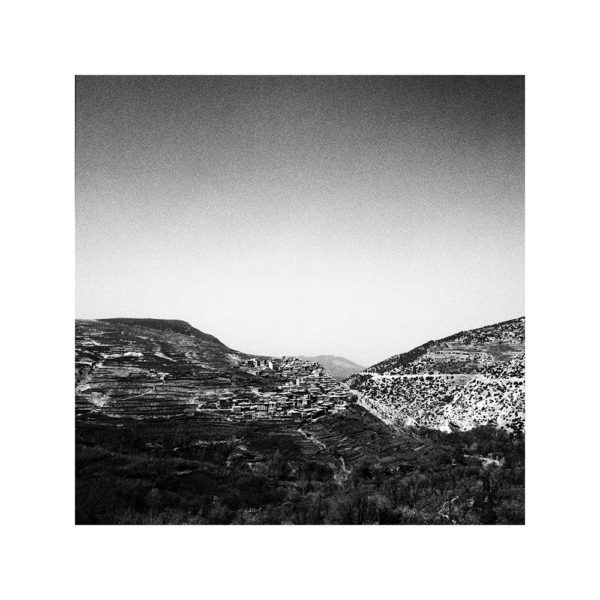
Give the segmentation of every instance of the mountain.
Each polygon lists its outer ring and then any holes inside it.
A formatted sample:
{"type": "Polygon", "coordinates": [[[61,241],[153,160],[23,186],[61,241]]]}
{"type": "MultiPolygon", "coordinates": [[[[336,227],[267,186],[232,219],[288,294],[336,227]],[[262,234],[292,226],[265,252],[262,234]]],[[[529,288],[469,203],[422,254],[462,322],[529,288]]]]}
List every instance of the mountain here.
{"type": "Polygon", "coordinates": [[[298,357],[305,360],[319,363],[335,378],[342,381],[354,374],[362,371],[365,367],[360,366],[345,358],[331,355],[318,355],[320,356],[302,357],[298,357]]]}
{"type": "Polygon", "coordinates": [[[360,404],[387,423],[422,426],[447,431],[455,429],[466,430],[489,424],[512,431],[522,431],[524,427],[525,400],[524,395],[525,317],[457,333],[438,341],[430,341],[408,352],[393,356],[349,378],[347,383],[361,394],[360,404]]]}
{"type": "MultiPolygon", "coordinates": [[[[334,379],[318,362],[291,357],[277,358],[254,356],[231,349],[220,340],[181,321],[146,319],[76,320],[75,521],[79,524],[182,524],[376,524],[524,523],[524,438],[490,426],[450,433],[424,428],[397,427],[389,405],[374,392],[380,383],[401,380],[403,369],[429,371],[443,369],[469,371],[468,362],[453,359],[450,348],[466,347],[465,356],[470,356],[475,346],[484,346],[496,359],[486,368],[508,368],[507,357],[517,351],[519,325],[485,334],[467,334],[447,340],[448,348],[432,341],[423,349],[395,357],[350,378],[364,392],[359,404],[348,386],[334,379]]],[[[441,387],[439,375],[418,383],[436,395],[441,387]]]]}
{"type": "Polygon", "coordinates": [[[231,421],[262,419],[289,419],[314,418],[328,413],[344,410],[351,397],[348,387],[335,379],[318,364],[293,357],[276,358],[250,355],[229,348],[217,338],[196,329],[184,321],[117,318],[119,319],[76,320],[76,414],[81,416],[92,413],[113,417],[145,418],[194,416],[198,413],[231,421]]]}
{"type": "Polygon", "coordinates": [[[170,320],[117,318],[94,320],[76,320],[76,413],[100,412],[112,416],[174,416],[194,413],[201,398],[208,397],[220,390],[244,389],[260,380],[246,371],[242,364],[252,356],[230,349],[215,337],[197,330],[184,321],[170,320]]]}

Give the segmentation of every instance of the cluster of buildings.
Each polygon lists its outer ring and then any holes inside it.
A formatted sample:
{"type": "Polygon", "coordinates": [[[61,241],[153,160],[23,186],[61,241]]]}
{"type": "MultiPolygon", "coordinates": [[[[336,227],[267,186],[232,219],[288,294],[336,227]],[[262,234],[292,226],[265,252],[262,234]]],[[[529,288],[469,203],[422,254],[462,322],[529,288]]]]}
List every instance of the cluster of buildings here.
{"type": "Polygon", "coordinates": [[[223,391],[200,405],[199,410],[211,412],[217,416],[230,420],[283,419],[296,419],[315,418],[324,414],[344,411],[353,394],[349,388],[329,375],[320,364],[292,357],[284,357],[280,359],[249,359],[240,365],[241,369],[265,381],[263,386],[254,386],[244,390],[230,391],[223,391]]]}

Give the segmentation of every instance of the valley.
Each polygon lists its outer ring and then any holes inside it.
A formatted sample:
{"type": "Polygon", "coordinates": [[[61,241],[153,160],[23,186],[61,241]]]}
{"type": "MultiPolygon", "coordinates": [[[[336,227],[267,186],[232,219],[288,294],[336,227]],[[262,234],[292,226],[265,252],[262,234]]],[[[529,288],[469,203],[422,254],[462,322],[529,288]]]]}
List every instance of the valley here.
{"type": "Polygon", "coordinates": [[[181,322],[149,319],[112,319],[76,322],[76,522],[82,524],[462,524],[493,523],[516,524],[524,522],[524,437],[515,415],[523,389],[521,322],[462,333],[392,358],[339,382],[320,363],[297,357],[256,356],[233,350],[214,337],[181,322]]]}

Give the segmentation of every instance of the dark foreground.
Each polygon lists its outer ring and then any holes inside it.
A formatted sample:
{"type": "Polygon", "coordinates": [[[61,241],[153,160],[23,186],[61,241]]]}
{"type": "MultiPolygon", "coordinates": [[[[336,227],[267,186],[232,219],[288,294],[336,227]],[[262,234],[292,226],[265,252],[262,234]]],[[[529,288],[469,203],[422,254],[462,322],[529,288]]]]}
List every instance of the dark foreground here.
{"type": "Polygon", "coordinates": [[[325,416],[313,423],[271,422],[226,423],[203,417],[145,421],[129,421],[89,416],[76,422],[76,524],[524,524],[524,439],[490,427],[450,434],[427,430],[394,431],[356,405],[343,414],[325,416]]]}

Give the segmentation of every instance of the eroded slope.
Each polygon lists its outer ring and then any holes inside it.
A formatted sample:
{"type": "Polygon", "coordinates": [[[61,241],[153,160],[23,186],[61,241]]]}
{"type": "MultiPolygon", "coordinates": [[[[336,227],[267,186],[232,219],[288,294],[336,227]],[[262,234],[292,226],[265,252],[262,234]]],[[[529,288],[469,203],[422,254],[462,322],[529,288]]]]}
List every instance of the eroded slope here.
{"type": "Polygon", "coordinates": [[[523,317],[516,319],[456,334],[444,339],[429,342],[409,352],[392,357],[352,377],[347,383],[362,394],[361,404],[388,423],[422,426],[444,430],[455,428],[465,430],[482,425],[493,424],[511,431],[523,431],[525,403],[524,395],[525,321],[523,317]]]}

